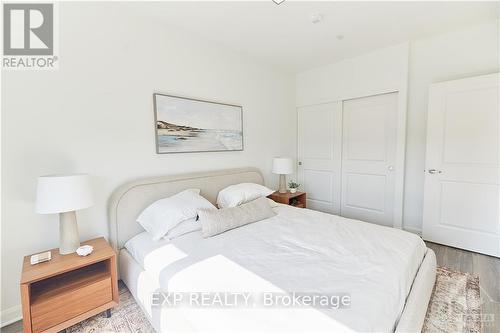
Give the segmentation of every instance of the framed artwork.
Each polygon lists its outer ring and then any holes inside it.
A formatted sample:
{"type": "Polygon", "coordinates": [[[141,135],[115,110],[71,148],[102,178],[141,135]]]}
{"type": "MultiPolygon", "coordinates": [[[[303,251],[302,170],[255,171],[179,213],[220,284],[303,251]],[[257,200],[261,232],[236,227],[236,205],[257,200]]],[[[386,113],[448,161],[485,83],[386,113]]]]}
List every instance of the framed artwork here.
{"type": "Polygon", "coordinates": [[[158,154],[171,153],[196,152],[237,151],[243,151],[242,107],[240,106],[207,101],[155,93],[153,94],[155,119],[156,150],[158,154]]]}

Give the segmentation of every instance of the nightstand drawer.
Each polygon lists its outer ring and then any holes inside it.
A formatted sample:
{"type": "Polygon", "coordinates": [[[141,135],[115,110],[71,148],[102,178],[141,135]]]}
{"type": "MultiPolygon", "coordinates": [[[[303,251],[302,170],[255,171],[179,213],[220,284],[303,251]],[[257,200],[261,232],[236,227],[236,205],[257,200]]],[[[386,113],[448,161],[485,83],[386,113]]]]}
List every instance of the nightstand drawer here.
{"type": "Polygon", "coordinates": [[[88,281],[84,281],[79,288],[70,288],[66,290],[63,288],[57,293],[38,298],[31,306],[32,328],[33,332],[41,332],[51,327],[112,301],[112,287],[111,276],[103,276],[99,279],[93,279],[88,281]]]}

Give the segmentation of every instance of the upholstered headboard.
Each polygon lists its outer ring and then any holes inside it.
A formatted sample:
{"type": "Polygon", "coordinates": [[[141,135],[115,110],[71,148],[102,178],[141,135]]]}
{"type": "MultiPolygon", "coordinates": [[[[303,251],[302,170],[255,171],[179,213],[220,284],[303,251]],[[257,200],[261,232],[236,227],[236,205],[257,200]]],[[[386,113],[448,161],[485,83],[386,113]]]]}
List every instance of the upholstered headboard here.
{"type": "Polygon", "coordinates": [[[249,182],[263,184],[264,182],[263,177],[259,170],[254,168],[245,168],[241,169],[232,169],[209,172],[165,176],[138,180],[127,183],[118,188],[111,196],[109,204],[109,213],[110,241],[114,249],[118,251],[122,248],[126,241],[144,230],[136,221],[140,213],[150,204],[159,199],[167,197],[189,188],[200,188],[202,196],[215,204],[218,192],[227,186],[244,182],[249,182]]]}

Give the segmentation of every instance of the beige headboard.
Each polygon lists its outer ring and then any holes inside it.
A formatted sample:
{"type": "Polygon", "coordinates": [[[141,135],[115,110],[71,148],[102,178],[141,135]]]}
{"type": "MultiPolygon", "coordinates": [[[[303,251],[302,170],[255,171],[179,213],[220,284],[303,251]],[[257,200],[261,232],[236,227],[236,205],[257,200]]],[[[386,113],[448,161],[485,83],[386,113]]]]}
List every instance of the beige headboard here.
{"type": "Polygon", "coordinates": [[[115,190],[110,199],[109,210],[110,243],[117,252],[122,248],[125,242],[137,234],[144,230],[136,221],[137,217],[145,208],[156,200],[170,196],[188,188],[199,188],[202,195],[210,201],[215,204],[218,192],[227,186],[244,182],[248,182],[264,184],[263,176],[258,169],[252,168],[245,168],[241,169],[232,169],[208,172],[165,176],[138,180],[127,183],[115,190]]]}

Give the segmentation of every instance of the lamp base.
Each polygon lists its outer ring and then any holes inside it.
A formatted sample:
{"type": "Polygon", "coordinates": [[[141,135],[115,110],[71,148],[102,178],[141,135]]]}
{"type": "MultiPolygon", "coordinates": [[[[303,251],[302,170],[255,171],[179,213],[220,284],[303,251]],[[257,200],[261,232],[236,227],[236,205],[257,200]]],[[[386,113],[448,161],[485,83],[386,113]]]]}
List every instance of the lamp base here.
{"type": "Polygon", "coordinates": [[[59,228],[60,236],[60,242],[59,253],[62,255],[70,254],[76,252],[76,250],[80,245],[78,229],[75,210],[69,212],[59,213],[60,221],[60,230],[59,228]]]}
{"type": "Polygon", "coordinates": [[[278,192],[281,193],[287,193],[286,184],[286,175],[284,174],[280,174],[279,183],[279,188],[278,192]]]}

